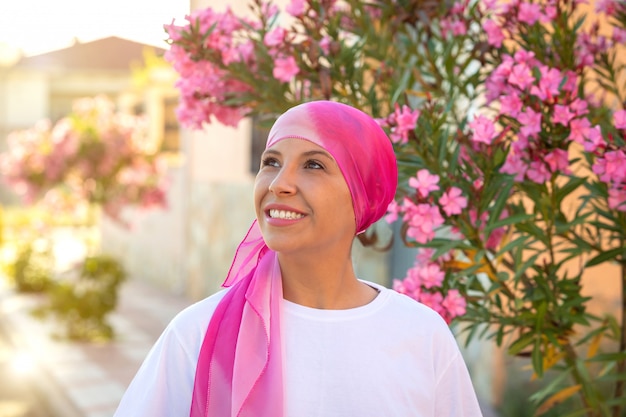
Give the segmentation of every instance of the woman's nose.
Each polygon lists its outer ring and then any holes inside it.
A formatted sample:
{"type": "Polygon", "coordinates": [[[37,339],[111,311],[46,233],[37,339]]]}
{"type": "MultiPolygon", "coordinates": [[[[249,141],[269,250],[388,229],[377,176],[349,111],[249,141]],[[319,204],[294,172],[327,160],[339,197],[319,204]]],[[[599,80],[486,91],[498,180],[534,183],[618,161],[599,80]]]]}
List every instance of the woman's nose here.
{"type": "Polygon", "coordinates": [[[297,188],[296,179],[295,173],[291,170],[285,167],[282,167],[271,181],[269,187],[269,191],[275,194],[290,194],[295,193],[297,188]]]}

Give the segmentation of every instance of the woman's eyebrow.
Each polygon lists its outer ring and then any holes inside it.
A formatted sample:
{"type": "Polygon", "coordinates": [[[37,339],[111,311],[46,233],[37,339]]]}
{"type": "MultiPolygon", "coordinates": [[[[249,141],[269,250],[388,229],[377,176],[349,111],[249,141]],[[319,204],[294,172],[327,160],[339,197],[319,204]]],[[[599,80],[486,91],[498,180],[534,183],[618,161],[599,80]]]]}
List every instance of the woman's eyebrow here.
{"type": "Polygon", "coordinates": [[[278,151],[273,149],[266,149],[263,153],[263,155],[271,154],[280,156],[282,154],[278,151]]]}
{"type": "MultiPolygon", "coordinates": [[[[302,157],[323,156],[329,159],[334,161],[334,158],[327,152],[323,150],[310,150],[303,152],[300,156],[302,157]]],[[[274,149],[268,149],[263,152],[263,155],[269,155],[269,154],[277,156],[281,156],[283,154],[279,151],[274,149]]]]}
{"type": "Polygon", "coordinates": [[[311,150],[309,151],[303,152],[302,156],[308,157],[313,156],[321,155],[325,157],[334,161],[334,158],[328,153],[322,150],[311,150]]]}

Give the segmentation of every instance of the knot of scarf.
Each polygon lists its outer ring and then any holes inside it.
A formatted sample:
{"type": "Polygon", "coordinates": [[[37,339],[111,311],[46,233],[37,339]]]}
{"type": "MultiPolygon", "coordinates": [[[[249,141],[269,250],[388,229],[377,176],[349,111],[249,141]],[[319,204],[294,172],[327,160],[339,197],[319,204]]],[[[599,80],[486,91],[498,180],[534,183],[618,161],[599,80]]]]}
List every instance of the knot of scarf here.
{"type": "MultiPolygon", "coordinates": [[[[281,417],[284,413],[283,390],[283,361],[281,337],[281,319],[282,281],[276,253],[267,247],[255,220],[237,250],[223,287],[231,287],[220,302],[210,321],[200,352],[196,371],[190,417],[248,417],[281,417]]],[[[266,149],[283,139],[294,138],[307,140],[320,146],[332,155],[344,176],[351,194],[357,233],[363,232],[386,213],[388,205],[394,197],[397,185],[397,171],[395,155],[390,140],[377,123],[364,112],[347,105],[330,101],[313,101],[293,107],[278,118],[269,134],[266,149]]]]}

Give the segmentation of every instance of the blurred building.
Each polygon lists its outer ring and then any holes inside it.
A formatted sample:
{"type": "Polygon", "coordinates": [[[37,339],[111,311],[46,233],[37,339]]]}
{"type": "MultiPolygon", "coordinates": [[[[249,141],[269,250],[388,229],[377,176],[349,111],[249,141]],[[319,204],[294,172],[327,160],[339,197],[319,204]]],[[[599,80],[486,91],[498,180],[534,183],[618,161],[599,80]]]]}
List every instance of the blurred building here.
{"type": "MultiPolygon", "coordinates": [[[[34,56],[20,57],[5,47],[0,62],[0,151],[6,149],[6,137],[12,131],[29,128],[42,119],[48,119],[55,122],[70,112],[73,101],[79,98],[106,95],[118,103],[121,108],[131,113],[147,113],[152,121],[151,136],[153,141],[168,149],[178,151],[178,127],[174,113],[177,94],[173,86],[173,73],[171,69],[164,74],[156,69],[151,70],[149,83],[140,81],[146,58],[163,55],[165,50],[118,37],[109,37],[89,42],[82,43],[77,41],[70,47],[34,56]]],[[[3,189],[0,193],[0,203],[6,203],[11,195],[3,189]]]]}

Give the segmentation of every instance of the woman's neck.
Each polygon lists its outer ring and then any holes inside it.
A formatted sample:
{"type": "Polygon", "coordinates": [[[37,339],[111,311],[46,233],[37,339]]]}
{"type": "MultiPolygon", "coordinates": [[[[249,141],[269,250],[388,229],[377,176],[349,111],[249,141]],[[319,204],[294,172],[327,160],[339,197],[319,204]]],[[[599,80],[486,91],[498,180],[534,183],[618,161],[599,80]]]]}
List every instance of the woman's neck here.
{"type": "Polygon", "coordinates": [[[283,297],[287,300],[304,306],[321,309],[346,309],[358,307],[370,303],[376,296],[378,291],[358,280],[354,272],[350,257],[330,259],[308,258],[279,254],[278,256],[283,282],[283,297]]]}

